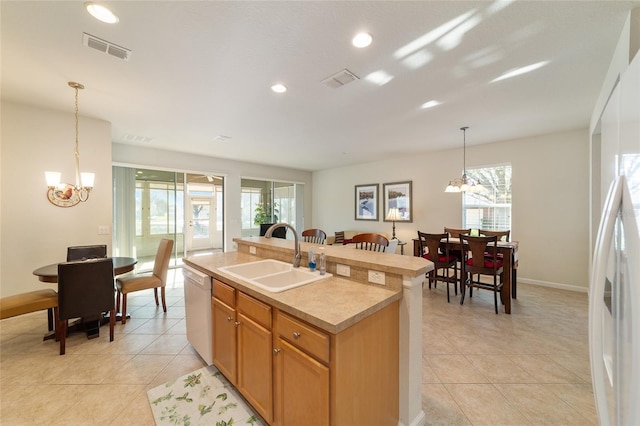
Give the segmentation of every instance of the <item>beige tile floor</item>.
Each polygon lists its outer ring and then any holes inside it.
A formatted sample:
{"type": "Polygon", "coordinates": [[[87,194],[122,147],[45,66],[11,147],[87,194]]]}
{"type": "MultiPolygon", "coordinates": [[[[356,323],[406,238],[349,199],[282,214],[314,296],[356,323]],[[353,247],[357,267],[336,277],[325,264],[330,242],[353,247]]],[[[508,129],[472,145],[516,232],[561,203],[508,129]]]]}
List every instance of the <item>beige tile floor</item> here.
{"type": "MultiPolygon", "coordinates": [[[[587,341],[587,295],[583,294],[525,285],[519,286],[519,299],[513,303],[513,315],[494,314],[492,294],[485,291],[477,292],[460,307],[455,298],[447,305],[445,287],[441,285],[435,290],[423,289],[424,312],[422,398],[428,424],[517,425],[563,424],[587,425],[598,423],[591,388],[587,341]]],[[[140,292],[129,296],[131,319],[123,326],[117,323],[114,342],[108,342],[108,327],[103,327],[99,339],[89,340],[81,334],[71,335],[67,342],[67,354],[59,357],[57,344],[52,341],[42,342],[42,336],[46,328],[46,314],[42,312],[0,321],[0,425],[117,425],[154,425],[146,394],[147,390],[201,367],[204,363],[195,353],[186,340],[182,276],[179,270],[171,270],[167,293],[168,314],[156,308],[152,292],[140,292]]]]}
{"type": "Polygon", "coordinates": [[[452,293],[451,304],[446,301],[446,286],[440,284],[437,289],[423,289],[423,356],[422,401],[428,424],[461,425],[598,425],[591,384],[588,343],[588,299],[586,294],[522,284],[518,285],[518,299],[512,302],[512,315],[495,314],[492,292],[475,290],[473,298],[466,297],[462,307],[452,293]]]}

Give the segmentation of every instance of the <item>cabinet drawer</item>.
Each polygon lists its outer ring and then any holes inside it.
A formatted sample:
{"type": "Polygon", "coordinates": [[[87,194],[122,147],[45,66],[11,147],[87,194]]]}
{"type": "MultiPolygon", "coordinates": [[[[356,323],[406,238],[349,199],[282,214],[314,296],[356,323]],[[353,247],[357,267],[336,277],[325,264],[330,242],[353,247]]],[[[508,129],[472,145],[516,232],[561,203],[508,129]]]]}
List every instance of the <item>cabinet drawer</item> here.
{"type": "Polygon", "coordinates": [[[271,319],[271,307],[241,292],[238,292],[237,306],[237,310],[269,330],[272,328],[271,319]]]}
{"type": "Polygon", "coordinates": [[[306,324],[299,320],[279,311],[277,312],[277,331],[280,336],[288,341],[295,346],[301,349],[325,363],[329,363],[330,345],[330,339],[329,335],[319,330],[312,326],[306,324]]]}
{"type": "Polygon", "coordinates": [[[235,290],[233,287],[229,286],[218,280],[213,279],[213,296],[226,304],[231,307],[235,307],[235,290]]]}

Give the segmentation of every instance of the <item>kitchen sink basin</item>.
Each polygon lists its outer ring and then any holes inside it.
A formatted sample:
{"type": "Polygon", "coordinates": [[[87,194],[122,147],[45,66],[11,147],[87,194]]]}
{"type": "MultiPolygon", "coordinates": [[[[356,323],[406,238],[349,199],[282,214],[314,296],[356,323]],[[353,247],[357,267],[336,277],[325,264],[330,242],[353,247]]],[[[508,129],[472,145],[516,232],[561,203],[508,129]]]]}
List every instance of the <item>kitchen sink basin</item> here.
{"type": "Polygon", "coordinates": [[[330,274],[320,275],[318,271],[312,272],[305,268],[293,268],[292,264],[272,259],[263,260],[219,268],[220,271],[250,283],[265,290],[272,292],[280,292],[318,281],[333,276],[330,274]]]}

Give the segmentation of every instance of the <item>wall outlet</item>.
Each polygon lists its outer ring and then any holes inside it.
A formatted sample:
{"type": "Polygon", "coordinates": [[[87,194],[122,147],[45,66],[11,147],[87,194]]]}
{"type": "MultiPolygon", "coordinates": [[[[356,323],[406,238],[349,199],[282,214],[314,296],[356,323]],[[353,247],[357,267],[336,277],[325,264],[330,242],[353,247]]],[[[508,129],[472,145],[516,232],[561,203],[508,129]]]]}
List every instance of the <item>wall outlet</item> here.
{"type": "Polygon", "coordinates": [[[384,272],[369,270],[368,273],[368,281],[372,283],[383,285],[385,285],[385,274],[384,272]]]}
{"type": "Polygon", "coordinates": [[[98,228],[98,235],[107,235],[110,233],[110,229],[109,225],[99,225],[98,228]]]}
{"type": "Polygon", "coordinates": [[[350,265],[338,264],[336,266],[336,271],[337,275],[348,277],[350,276],[350,265]]]}
{"type": "Polygon", "coordinates": [[[250,254],[256,254],[256,247],[254,246],[250,246],[249,249],[250,254]]]}

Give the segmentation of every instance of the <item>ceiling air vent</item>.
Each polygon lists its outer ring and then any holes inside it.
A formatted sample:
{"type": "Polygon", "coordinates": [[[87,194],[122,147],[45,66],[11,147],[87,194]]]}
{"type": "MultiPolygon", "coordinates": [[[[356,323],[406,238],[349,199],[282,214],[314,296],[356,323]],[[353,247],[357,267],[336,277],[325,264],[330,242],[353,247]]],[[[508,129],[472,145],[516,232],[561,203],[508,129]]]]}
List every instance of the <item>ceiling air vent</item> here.
{"type": "Polygon", "coordinates": [[[101,52],[118,58],[127,61],[129,60],[131,54],[131,50],[122,47],[89,34],[83,32],[83,44],[88,47],[92,48],[101,52]]]}
{"type": "Polygon", "coordinates": [[[344,69],[323,80],[322,83],[331,88],[338,88],[359,79],[355,74],[346,69],[344,69]]]}

